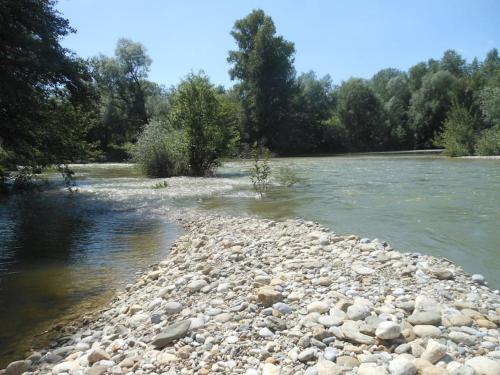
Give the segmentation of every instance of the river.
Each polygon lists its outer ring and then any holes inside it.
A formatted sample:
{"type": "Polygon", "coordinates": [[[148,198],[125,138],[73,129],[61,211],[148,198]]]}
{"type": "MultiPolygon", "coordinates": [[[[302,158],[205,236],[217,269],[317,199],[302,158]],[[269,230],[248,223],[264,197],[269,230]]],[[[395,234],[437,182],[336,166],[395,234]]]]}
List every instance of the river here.
{"type": "Polygon", "coordinates": [[[451,159],[429,155],[402,155],[383,155],[274,159],[271,163],[273,171],[288,165],[302,180],[291,188],[279,186],[272,187],[264,199],[257,199],[247,175],[250,163],[237,161],[225,163],[217,172],[217,177],[196,179],[184,177],[168,179],[166,187],[154,188],[163,179],[149,179],[141,176],[133,165],[97,164],[73,166],[77,173],[78,193],[70,193],[61,188],[54,188],[42,193],[17,195],[0,200],[0,367],[10,360],[19,359],[30,346],[43,345],[50,336],[38,334],[57,324],[62,324],[105,303],[117,288],[122,287],[146,267],[168,255],[169,245],[183,230],[170,219],[172,210],[191,208],[236,215],[249,214],[278,219],[298,216],[320,222],[336,232],[386,240],[397,250],[424,253],[451,259],[470,273],[482,273],[493,288],[500,288],[500,160],[451,159]]]}

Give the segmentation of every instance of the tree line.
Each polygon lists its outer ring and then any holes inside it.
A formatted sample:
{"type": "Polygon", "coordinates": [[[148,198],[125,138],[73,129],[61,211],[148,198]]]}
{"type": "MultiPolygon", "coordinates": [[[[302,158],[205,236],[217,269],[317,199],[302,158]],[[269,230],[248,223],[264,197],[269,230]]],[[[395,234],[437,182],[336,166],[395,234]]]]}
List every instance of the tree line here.
{"type": "Polygon", "coordinates": [[[204,175],[214,169],[221,157],[244,154],[255,145],[264,146],[277,155],[300,155],[330,153],[423,149],[444,147],[449,155],[500,154],[500,58],[497,49],[492,49],[482,61],[475,59],[469,63],[455,50],[446,50],[440,59],[418,63],[406,71],[390,68],[381,70],[370,79],[352,78],[335,86],[330,76],[318,77],[313,71],[297,74],[294,65],[295,45],[278,34],[272,18],[259,9],[236,22],[231,32],[237,48],[228,52],[229,74],[234,84],[230,89],[214,85],[203,72],[189,74],[175,87],[165,87],[148,79],[151,61],[144,46],[129,39],[119,39],[114,56],[99,55],[86,61],[60,45],[60,39],[75,31],[57,11],[53,0],[0,0],[0,81],[0,176],[7,176],[7,171],[18,170],[30,174],[48,165],[62,165],[77,161],[120,161],[134,158],[151,176],[204,175]]]}

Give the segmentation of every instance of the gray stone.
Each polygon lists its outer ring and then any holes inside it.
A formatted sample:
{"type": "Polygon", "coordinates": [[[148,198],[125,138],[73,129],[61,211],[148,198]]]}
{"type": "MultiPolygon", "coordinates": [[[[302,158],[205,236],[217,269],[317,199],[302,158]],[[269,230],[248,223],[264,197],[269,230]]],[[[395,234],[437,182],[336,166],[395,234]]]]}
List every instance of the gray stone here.
{"type": "Polygon", "coordinates": [[[451,331],[448,335],[450,339],[454,342],[458,344],[464,344],[470,346],[474,345],[476,341],[475,337],[462,332],[456,331],[452,332],[451,331]]]}
{"type": "Polygon", "coordinates": [[[347,311],[347,315],[349,319],[354,320],[362,320],[369,316],[371,311],[369,307],[367,305],[358,303],[348,307],[347,311]]]}
{"type": "Polygon", "coordinates": [[[200,290],[208,285],[208,284],[205,280],[201,279],[197,279],[199,280],[194,280],[189,283],[188,283],[187,287],[192,293],[200,291],[200,290]]]}
{"type": "Polygon", "coordinates": [[[166,314],[176,314],[183,310],[181,309],[183,308],[181,303],[173,301],[166,303],[164,308],[166,314]]]}
{"type": "Polygon", "coordinates": [[[437,337],[441,336],[441,331],[438,327],[431,325],[417,325],[413,327],[413,331],[417,336],[422,337],[437,337]]]}
{"type": "Polygon", "coordinates": [[[159,349],[163,348],[170,343],[180,338],[184,337],[191,325],[191,320],[182,320],[174,323],[168,326],[158,335],[152,340],[152,345],[159,349]]]}
{"type": "Polygon", "coordinates": [[[408,317],[407,321],[413,325],[441,325],[441,313],[435,309],[430,311],[417,311],[408,317]]]}
{"type": "Polygon", "coordinates": [[[342,332],[345,337],[350,341],[354,342],[354,343],[371,345],[374,344],[374,340],[372,337],[365,335],[360,332],[356,322],[347,320],[342,326],[342,332]]]}
{"type": "Polygon", "coordinates": [[[12,362],[6,367],[5,371],[5,375],[20,375],[28,370],[31,365],[31,361],[29,360],[22,360],[18,361],[12,362]]]}
{"type": "Polygon", "coordinates": [[[282,302],[280,302],[273,304],[273,306],[271,306],[282,314],[284,314],[284,315],[292,313],[292,308],[288,305],[282,302]]]}
{"type": "Polygon", "coordinates": [[[161,316],[160,314],[152,314],[151,317],[151,322],[154,324],[158,324],[162,321],[161,316]]]}
{"type": "Polygon", "coordinates": [[[313,359],[315,356],[315,350],[312,348],[307,348],[298,354],[298,360],[302,362],[306,362],[313,359]]]}

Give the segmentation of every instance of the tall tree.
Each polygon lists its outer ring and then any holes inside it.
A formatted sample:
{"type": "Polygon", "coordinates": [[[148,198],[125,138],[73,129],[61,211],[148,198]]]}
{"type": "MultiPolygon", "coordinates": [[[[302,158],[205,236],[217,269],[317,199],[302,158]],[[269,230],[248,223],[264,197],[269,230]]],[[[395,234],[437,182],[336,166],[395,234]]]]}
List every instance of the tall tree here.
{"type": "Polygon", "coordinates": [[[94,131],[94,137],[100,141],[102,149],[106,151],[111,145],[122,145],[128,142],[133,142],[143,127],[149,120],[150,116],[147,110],[148,96],[159,94],[157,86],[147,80],[151,60],[148,56],[145,48],[142,44],[123,38],[118,41],[114,57],[100,56],[92,60],[93,73],[99,95],[101,99],[101,123],[94,131]]]}
{"type": "Polygon", "coordinates": [[[434,138],[441,132],[442,125],[456,93],[457,83],[457,78],[447,71],[439,71],[435,73],[428,73],[423,80],[422,87],[412,95],[409,112],[410,123],[415,136],[416,148],[427,148],[432,147],[434,138]]]}
{"type": "Polygon", "coordinates": [[[380,101],[366,81],[354,78],[344,82],[340,86],[338,94],[338,111],[340,120],[343,124],[347,133],[347,139],[350,151],[364,151],[381,150],[383,146],[386,136],[384,126],[383,109],[380,101]]]}
{"type": "Polygon", "coordinates": [[[233,65],[230,71],[231,80],[239,80],[237,87],[245,114],[244,135],[244,140],[248,142],[263,142],[273,149],[282,145],[280,138],[286,130],[287,111],[293,91],[295,72],[293,65],[295,52],[293,43],[287,41],[281,36],[276,35],[276,29],[272,19],[261,10],[254,10],[246,17],[236,22],[231,33],[237,44],[239,50],[229,52],[228,61],[233,65]]]}
{"type": "Polygon", "coordinates": [[[5,164],[10,161],[10,165],[38,166],[74,160],[82,156],[77,153],[81,149],[74,144],[83,141],[80,136],[86,132],[84,128],[81,133],[76,127],[86,127],[86,122],[77,116],[89,102],[91,92],[89,86],[90,78],[84,63],[68,50],[60,46],[60,39],[73,32],[67,20],[61,17],[55,9],[55,1],[47,0],[0,0],[0,146],[8,156],[4,159],[5,164]],[[56,112],[62,109],[67,115],[64,121],[57,121],[56,112]],[[64,139],[69,134],[78,135],[76,140],[69,136],[64,139]]]}

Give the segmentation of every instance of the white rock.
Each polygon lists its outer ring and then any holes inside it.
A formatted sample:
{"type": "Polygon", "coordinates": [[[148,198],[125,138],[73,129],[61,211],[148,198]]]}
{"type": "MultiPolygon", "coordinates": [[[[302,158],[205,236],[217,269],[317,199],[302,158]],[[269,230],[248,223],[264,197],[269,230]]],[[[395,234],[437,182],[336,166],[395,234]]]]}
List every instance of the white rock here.
{"type": "Polygon", "coordinates": [[[330,306],[328,303],[321,301],[315,301],[307,305],[307,311],[308,313],[317,312],[321,314],[328,312],[330,310],[330,306]]]}
{"type": "Polygon", "coordinates": [[[434,364],[437,362],[446,354],[447,348],[446,346],[432,339],[429,339],[427,346],[421,357],[422,358],[427,360],[431,363],[434,364]]]}
{"type": "Polygon", "coordinates": [[[397,323],[390,321],[384,321],[380,323],[379,324],[375,332],[375,335],[379,338],[383,340],[391,340],[397,338],[401,335],[401,327],[397,323]]]}
{"type": "Polygon", "coordinates": [[[500,363],[491,359],[484,357],[479,356],[468,360],[464,363],[474,369],[476,375],[500,375],[500,363]]]}
{"type": "Polygon", "coordinates": [[[414,364],[410,360],[405,357],[401,355],[390,361],[388,368],[391,375],[416,375],[417,370],[414,364]]]}

